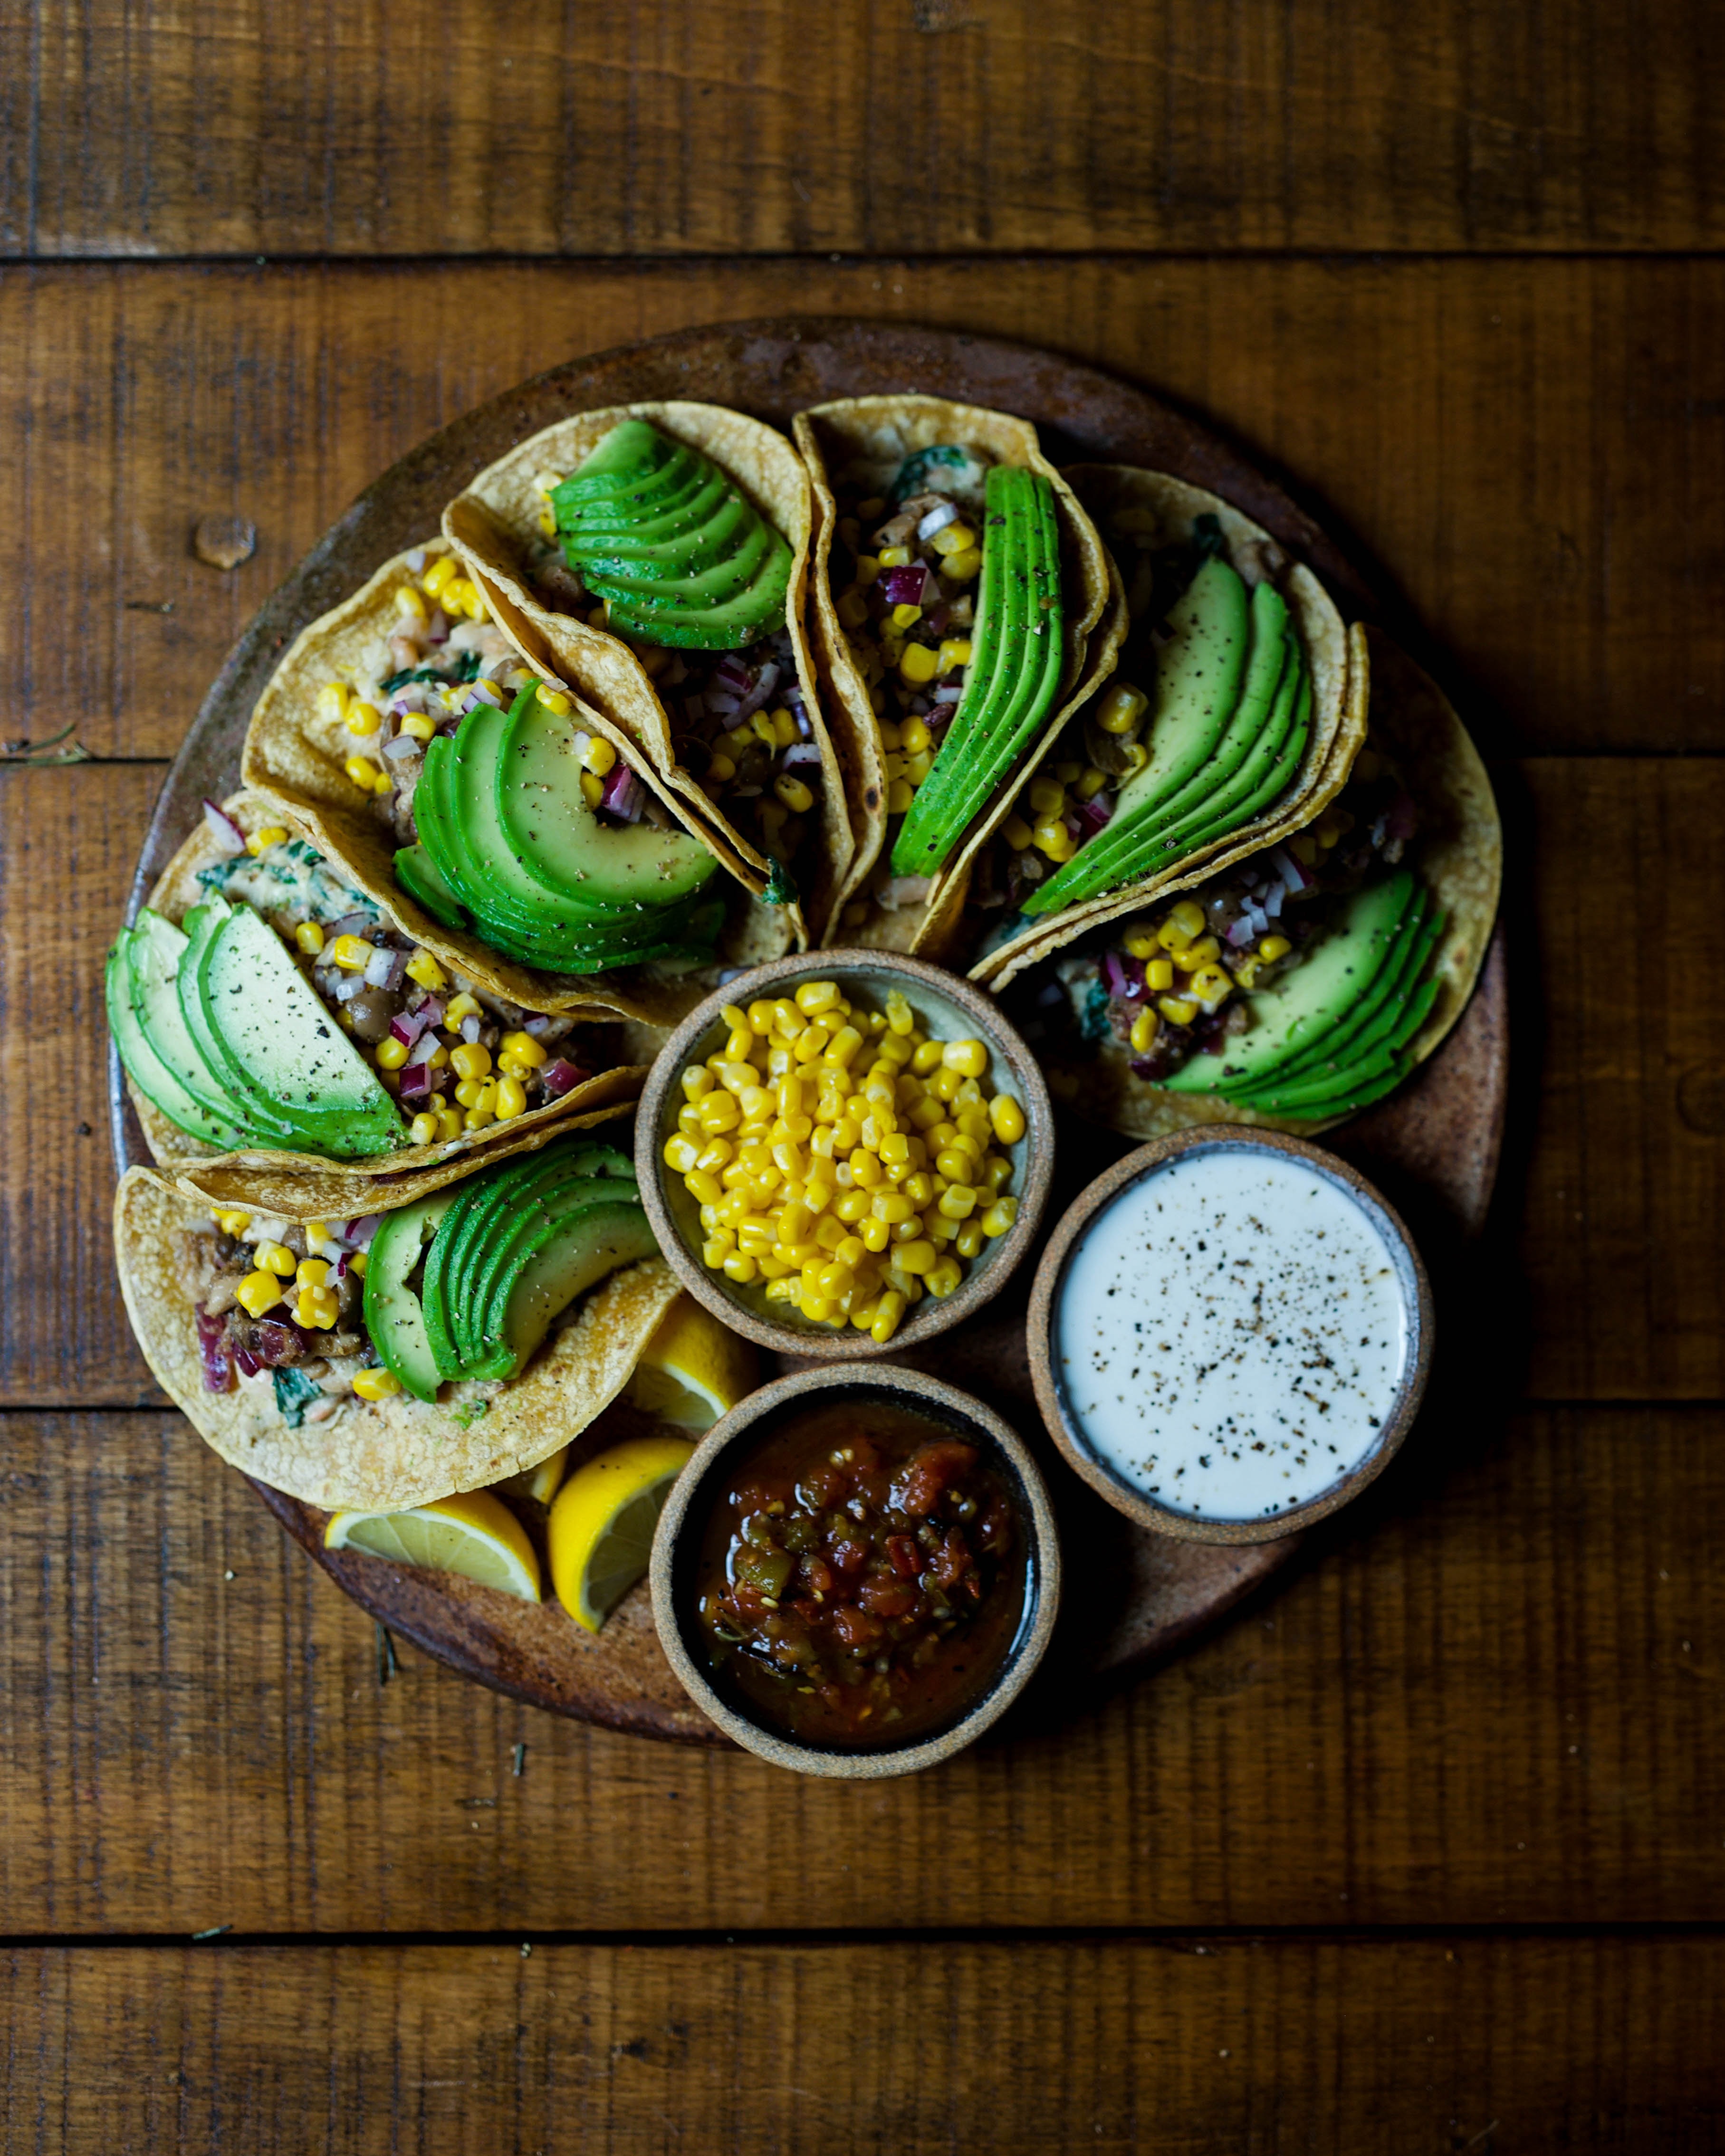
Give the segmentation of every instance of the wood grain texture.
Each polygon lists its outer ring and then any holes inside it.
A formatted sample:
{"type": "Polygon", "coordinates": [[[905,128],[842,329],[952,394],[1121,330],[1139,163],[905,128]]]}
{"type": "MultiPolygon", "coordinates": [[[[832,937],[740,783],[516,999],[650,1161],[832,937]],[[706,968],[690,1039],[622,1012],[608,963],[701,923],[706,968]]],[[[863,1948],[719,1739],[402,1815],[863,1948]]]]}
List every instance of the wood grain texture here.
{"type": "MultiPolygon", "coordinates": [[[[1511,821],[1513,1085],[1518,1096],[1504,1158],[1495,1238],[1439,1290],[1445,1314],[1462,1310],[1473,1355],[1489,1358],[1494,1398],[1702,1399],[1725,1397],[1725,1044],[1718,1027],[1725,983],[1710,895],[1718,830],[1725,825],[1725,765],[1712,760],[1538,758],[1499,769],[1511,821]]],[[[0,1331],[0,1403],[123,1404],[158,1397],[130,1338],[108,1255],[111,1165],[105,1125],[99,979],[160,777],[160,767],[92,764],[59,772],[0,772],[0,892],[9,929],[0,947],[0,1052],[8,1081],[0,1104],[5,1156],[28,1170],[0,1176],[0,1284],[12,1321],[0,1331]]]]}
{"type": "Polygon", "coordinates": [[[20,449],[13,514],[0,533],[0,582],[28,601],[0,612],[1,732],[42,737],[72,721],[96,754],[169,755],[230,644],[275,583],[363,486],[439,424],[567,356],[697,322],[801,310],[924,321],[1060,345],[1183,401],[1233,433],[1364,557],[1443,653],[1442,670],[1490,750],[1708,752],[1725,748],[1725,620],[1708,598],[1725,555],[1725,284],[1711,262],[1128,260],[941,263],[89,268],[0,271],[1,415],[20,449]],[[190,535],[204,514],[248,516],[260,535],[251,561],[226,573],[195,559],[190,535]]]}
{"type": "Polygon", "coordinates": [[[2,1959],[9,2073],[0,2112],[13,2156],[73,2148],[164,2153],[233,2148],[275,2156],[316,2145],[336,2156],[492,2156],[496,2150],[730,2151],[786,2156],[855,2151],[1141,2152],[1300,2148],[1366,2156],[1388,2150],[1643,2149],[1703,2156],[1725,2128],[1715,2063],[1725,2039],[1725,1948],[1717,1940],[1484,1939],[1458,1943],[1236,1940],[644,1948],[511,1946],[13,1950],[2,1959]],[[747,2030],[761,2051],[739,2071],[738,2036],[747,2030]]]}
{"type": "Polygon", "coordinates": [[[372,1625],[285,1541],[247,1489],[170,1414],[8,1414],[0,1578],[0,1893],[14,1935],[134,1932],[620,1931],[1085,1926],[1362,1926],[1725,1922],[1725,1725],[1715,1710],[1725,1667],[1725,1619],[1710,1527],[1725,1498],[1725,1419],[1717,1409],[1527,1411],[1501,1424],[1455,1387],[1384,1479],[1274,1594],[1164,1672],[1090,1712],[1055,1702],[1055,1727],[972,1751],[939,1771],[865,1792],[789,1778],[742,1753],[684,1751],[566,1722],[507,1702],[403,1650],[401,1674],[379,1688],[372,1625]],[[757,1854],[797,1851],[793,1888],[757,1854]]]}
{"type": "Polygon", "coordinates": [[[383,14],[345,0],[290,11],[182,0],[43,0],[8,32],[12,151],[0,170],[0,246],[41,256],[208,254],[648,255],[664,253],[1135,249],[1684,248],[1717,245],[1725,230],[1717,94],[1725,63],[1717,13],[1699,0],[1630,12],[1597,0],[1553,0],[1532,15],[1439,0],[1412,25],[1391,0],[1337,9],[1323,0],[1235,0],[1218,8],[1130,0],[900,0],[814,14],[784,0],[531,11],[495,0],[408,0],[383,14]]]}

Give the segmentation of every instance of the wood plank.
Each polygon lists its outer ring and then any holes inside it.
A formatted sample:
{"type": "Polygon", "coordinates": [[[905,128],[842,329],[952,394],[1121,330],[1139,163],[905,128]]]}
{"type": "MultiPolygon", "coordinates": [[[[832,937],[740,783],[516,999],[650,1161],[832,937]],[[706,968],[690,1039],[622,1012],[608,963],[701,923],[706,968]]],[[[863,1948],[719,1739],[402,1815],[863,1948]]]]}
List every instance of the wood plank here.
{"type": "MultiPolygon", "coordinates": [[[[1498,1232],[1485,1253],[1452,1265],[1434,1241],[1447,1337],[1469,1339],[1502,1371],[1502,1382],[1543,1399],[1716,1399],[1725,1395],[1725,1070],[1714,1016],[1725,994],[1708,892],[1717,832],[1725,824],[1725,765],[1712,760],[1535,759],[1502,770],[1511,832],[1514,1083],[1517,1097],[1499,1194],[1498,1232]]],[[[157,1396],[130,1339],[109,1259],[110,1165],[101,1066],[91,1049],[100,1031],[99,979],[158,781],[159,767],[87,765],[70,770],[0,773],[0,829],[18,836],[0,851],[0,896],[11,930],[0,948],[0,1056],[7,1079],[0,1113],[7,1158],[28,1168],[0,1178],[0,1286],[11,1321],[0,1330],[0,1402],[123,1404],[157,1396]]]]}
{"type": "Polygon", "coordinates": [[[37,255],[506,253],[542,255],[1126,249],[1696,248],[1725,236],[1718,100],[1722,56],[1717,12],[1697,0],[1634,13],[1591,0],[1553,0],[1532,18],[1439,0],[1410,28],[1393,0],[1335,9],[1317,0],[1237,0],[1224,8],[1092,0],[1052,12],[1030,0],[911,0],[809,17],[787,0],[695,9],[655,0],[623,9],[519,10],[494,0],[271,12],[254,0],[211,11],[185,0],[47,0],[11,33],[18,153],[7,168],[0,244],[37,255]]]}
{"type": "Polygon", "coordinates": [[[691,1752],[562,1722],[483,1691],[403,1649],[400,1675],[379,1688],[372,1627],[282,1537],[244,1486],[169,1413],[8,1415],[0,1563],[0,1891],[13,1935],[139,1932],[567,1931],[1692,1922],[1725,1921],[1725,1725],[1712,1707],[1725,1663],[1725,1610],[1711,1526],[1725,1499],[1725,1416],[1717,1409],[1525,1411],[1501,1424],[1462,1373],[1389,1474],[1281,1588],[1193,1654],[1100,1707],[1074,1712],[912,1780],[855,1790],[787,1777],[741,1753],[691,1752]],[[791,1884],[762,1854],[799,1851],[791,1884]]]}
{"type": "Polygon", "coordinates": [[[8,2076],[0,2108],[14,2156],[73,2148],[301,2151],[311,2117],[331,2156],[542,2149],[821,2151],[1166,2152],[1239,2149],[1641,2149],[1702,2156],[1725,2127],[1717,2061],[1725,2038],[1725,1947],[1717,1939],[1252,1941],[1249,1940],[699,1947],[217,1948],[13,1950],[4,1957],[8,2076]]]}
{"type": "Polygon", "coordinates": [[[1710,262],[970,260],[942,263],[87,268],[0,272],[0,347],[16,356],[0,395],[8,438],[21,444],[15,513],[0,535],[0,661],[6,735],[44,737],[73,720],[94,752],[134,757],[171,754],[228,644],[275,583],[366,483],[462,409],[570,355],[702,321],[806,310],[923,321],[1060,345],[1201,409],[1282,470],[1344,542],[1352,536],[1435,642],[1494,751],[1717,751],[1725,746],[1725,622],[1708,598],[1725,552],[1725,286],[1710,262]],[[205,513],[248,516],[259,532],[253,560],[225,574],[194,559],[189,535],[205,513]]]}

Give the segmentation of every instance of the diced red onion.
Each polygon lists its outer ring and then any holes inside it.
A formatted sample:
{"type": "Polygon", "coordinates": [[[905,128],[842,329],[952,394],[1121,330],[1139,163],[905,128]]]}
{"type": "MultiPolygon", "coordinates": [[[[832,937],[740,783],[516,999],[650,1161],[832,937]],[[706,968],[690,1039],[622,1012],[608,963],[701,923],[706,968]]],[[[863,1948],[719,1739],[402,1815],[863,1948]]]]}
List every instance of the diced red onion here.
{"type": "Polygon", "coordinates": [[[888,568],[881,572],[880,582],[883,598],[891,605],[909,604],[922,606],[933,582],[931,573],[919,563],[888,568]]]}
{"type": "Polygon", "coordinates": [[[1309,887],[1317,881],[1286,846],[1277,846],[1270,855],[1271,863],[1280,873],[1284,891],[1291,895],[1309,887]]]}
{"type": "Polygon", "coordinates": [[[347,1235],[355,1250],[367,1250],[382,1218],[381,1212],[353,1218],[347,1223],[347,1235]]]}
{"type": "Polygon", "coordinates": [[[353,911],[326,927],[326,937],[331,943],[344,935],[352,934],[367,937],[375,924],[372,916],[362,911],[353,911]]]}
{"type": "Polygon", "coordinates": [[[957,520],[959,512],[956,504],[947,501],[927,514],[916,526],[916,536],[919,541],[926,541],[957,520]]]}
{"type": "Polygon", "coordinates": [[[557,1020],[552,1017],[541,1014],[526,1018],[523,1022],[522,1029],[536,1039],[541,1039],[557,1024],[557,1020]]]}
{"type": "Polygon", "coordinates": [[[335,982],[331,991],[336,1002],[345,1004],[352,1000],[360,991],[364,985],[363,976],[359,973],[342,972],[335,982]]]}
{"type": "Polygon", "coordinates": [[[704,697],[689,698],[685,708],[694,718],[704,714],[728,720],[735,715],[741,701],[740,695],[710,688],[704,697]],[[694,710],[696,705],[702,706],[700,711],[694,710]]]}
{"type": "Polygon", "coordinates": [[[477,1041],[482,1027],[482,1021],[478,1014],[470,1014],[462,1019],[460,1025],[461,1036],[465,1043],[471,1044],[477,1041]]]}
{"type": "Polygon", "coordinates": [[[1131,1074],[1140,1080],[1150,1080],[1155,1073],[1155,1064],[1147,1060],[1133,1060],[1129,1066],[1131,1074]]]}
{"type": "Polygon", "coordinates": [[[223,854],[232,855],[244,853],[246,850],[245,836],[237,824],[217,803],[207,798],[203,802],[204,822],[210,834],[223,854]]]}
{"type": "Polygon", "coordinates": [[[200,1308],[195,1312],[204,1391],[214,1394],[225,1394],[233,1389],[233,1370],[223,1342],[225,1328],[225,1317],[211,1315],[200,1308]]]}
{"type": "Polygon", "coordinates": [[[401,732],[383,744],[381,752],[382,757],[392,763],[402,762],[423,753],[423,744],[411,735],[401,732]]]}
{"type": "Polygon", "coordinates": [[[783,752],[781,761],[783,769],[821,766],[821,756],[819,745],[811,740],[795,742],[783,752]]]}
{"type": "Polygon", "coordinates": [[[275,1368],[295,1358],[301,1343],[297,1327],[288,1322],[265,1318],[257,1324],[255,1335],[257,1344],[255,1360],[263,1367],[275,1368]]]}
{"type": "Polygon", "coordinates": [[[427,557],[425,549],[417,548],[409,552],[405,557],[407,567],[411,572],[417,576],[424,571],[427,557]]]}
{"type": "Polygon", "coordinates": [[[769,660],[762,665],[752,685],[742,697],[737,706],[733,725],[737,725],[768,704],[781,676],[782,668],[775,662],[769,660]]]}
{"type": "Polygon", "coordinates": [[[1142,962],[1111,948],[1105,955],[1103,969],[1109,995],[1129,1000],[1139,1000],[1145,993],[1145,968],[1142,962]]]}
{"type": "Polygon", "coordinates": [[[629,823],[639,821],[645,803],[645,789],[635,772],[619,761],[606,779],[599,805],[601,809],[629,823]]]}
{"type": "Polygon", "coordinates": [[[1113,812],[1113,802],[1102,798],[1096,798],[1082,804],[1076,812],[1077,839],[1080,844],[1092,838],[1111,820],[1113,812]]]}
{"type": "Polygon", "coordinates": [[[743,783],[732,786],[730,789],[731,798],[740,800],[757,798],[764,790],[758,783],[743,783]]]}
{"type": "Polygon", "coordinates": [[[255,1358],[242,1348],[236,1348],[233,1352],[232,1359],[240,1375],[247,1378],[255,1378],[262,1367],[255,1358]]]}
{"type": "Polygon", "coordinates": [[[434,1072],[428,1063],[417,1063],[405,1065],[402,1068],[399,1093],[403,1098],[418,1099],[429,1096],[434,1089],[434,1072]]]}
{"type": "Polygon", "coordinates": [[[685,720],[691,725],[696,725],[709,711],[709,698],[696,693],[683,699],[683,711],[685,720]]]}
{"type": "Polygon", "coordinates": [[[1250,913],[1245,913],[1232,924],[1226,932],[1225,941],[1231,948],[1237,949],[1242,948],[1252,941],[1255,932],[1250,913]]]}
{"type": "Polygon", "coordinates": [[[930,632],[937,637],[944,637],[952,610],[948,605],[937,605],[928,609],[924,615],[924,624],[930,632]]]}
{"type": "Polygon", "coordinates": [[[404,1010],[397,1014],[391,1022],[391,1035],[411,1049],[425,1030],[429,1021],[422,1008],[418,1010],[404,1010]]]}
{"type": "Polygon", "coordinates": [[[1046,872],[1041,855],[1029,850],[1017,856],[1021,873],[1025,881],[1034,884],[1042,880],[1046,872]]]}
{"type": "Polygon", "coordinates": [[[1399,793],[1380,819],[1387,839],[1405,841],[1414,835],[1418,822],[1417,807],[1411,796],[1406,791],[1399,793]]]}
{"type": "Polygon", "coordinates": [[[410,1007],[413,1014],[421,1022],[422,1029],[441,1026],[444,1018],[444,1004],[442,998],[427,991],[416,988],[410,1007]]]}
{"type": "Polygon", "coordinates": [[[584,1081],[586,1074],[576,1065],[566,1059],[560,1058],[542,1066],[539,1073],[540,1080],[547,1092],[553,1097],[560,1098],[584,1081]]]}
{"type": "Polygon", "coordinates": [[[447,641],[449,631],[449,625],[447,616],[439,606],[433,609],[428,623],[425,640],[433,646],[440,646],[447,641]]]}
{"type": "Polygon", "coordinates": [[[728,654],[721,659],[714,670],[713,680],[726,689],[740,694],[747,690],[749,685],[750,673],[747,663],[733,654],[728,654]]]}

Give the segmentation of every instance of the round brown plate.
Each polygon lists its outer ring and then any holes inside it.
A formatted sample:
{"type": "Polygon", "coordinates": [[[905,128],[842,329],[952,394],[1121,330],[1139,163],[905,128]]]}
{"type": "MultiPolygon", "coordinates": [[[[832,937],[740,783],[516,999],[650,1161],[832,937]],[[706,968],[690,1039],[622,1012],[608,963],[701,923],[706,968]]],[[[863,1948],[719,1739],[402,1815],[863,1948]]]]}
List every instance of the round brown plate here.
{"type": "MultiPolygon", "coordinates": [[[[1373,612],[1372,595],[1343,556],[1275,481],[1218,435],[1153,395],[1058,355],[994,339],[823,316],[705,326],[567,362],[468,413],[421,444],[367,490],[273,594],[228,657],[167,776],[133,884],[132,911],[199,814],[201,798],[235,790],[246,721],[280,653],[303,627],[349,595],[390,555],[436,531],[444,504],[516,441],[573,411],[638,400],[683,397],[731,404],[787,429],[794,410],[829,398],[914,389],[1010,410],[1035,421],[1055,460],[1120,460],[1165,470],[1227,497],[1318,572],[1349,614],[1373,612]]],[[[1030,1693],[1056,1715],[1080,1692],[1139,1671],[1185,1643],[1292,1558],[1301,1538],[1236,1549],[1180,1543],[1132,1526],[1101,1502],[1060,1460],[1042,1431],[1025,1352],[1024,1314],[1034,1262],[1027,1262],[984,1312],[898,1359],[972,1392],[999,1410],[1035,1451],[1051,1490],[1070,1564],[1055,1645],[1030,1693]]],[[[644,1582],[593,1640],[551,1604],[535,1608],[461,1582],[321,1547],[323,1514],[254,1484],[285,1528],[363,1609],[462,1673],[553,1712],[663,1738],[711,1744],[726,1741],[691,1707],[659,1649],[644,1582]]],[[[1431,1259],[1434,1241],[1470,1235],[1482,1227],[1497,1172],[1507,1082],[1507,983],[1501,928],[1470,1007],[1445,1046],[1397,1096],[1328,1137],[1330,1149],[1366,1170],[1409,1222],[1431,1259]]],[[[1050,1219],[1132,1142],[1060,1116],[1050,1219]]],[[[110,1054],[110,1111],[120,1167],[149,1158],[110,1054]]]]}

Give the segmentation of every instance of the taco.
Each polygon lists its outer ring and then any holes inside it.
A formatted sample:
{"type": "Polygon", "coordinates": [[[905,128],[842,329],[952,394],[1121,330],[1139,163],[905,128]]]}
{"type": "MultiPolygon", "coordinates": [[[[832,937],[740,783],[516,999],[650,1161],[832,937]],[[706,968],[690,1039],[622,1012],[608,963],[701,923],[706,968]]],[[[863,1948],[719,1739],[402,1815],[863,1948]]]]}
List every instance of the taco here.
{"type": "Polygon", "coordinates": [[[713,405],[665,401],[579,413],[533,436],[480,475],[444,513],[444,527],[498,622],[530,664],[562,677],[614,726],[685,811],[705,824],[749,889],[778,905],[783,948],[823,924],[853,850],[841,773],[827,733],[802,619],[814,509],[807,474],[788,441],[762,423],[713,405]]]}
{"type": "Polygon", "coordinates": [[[1502,832],[1488,778],[1468,734],[1435,683],[1380,633],[1356,629],[1353,637],[1369,647],[1370,728],[1345,784],[1303,829],[1216,873],[1189,875],[1146,904],[1131,894],[1037,963],[1022,952],[994,984],[1033,1042],[1055,1096],[1092,1118],[1142,1139],[1200,1123],[1241,1122],[1311,1134],[1384,1097],[1437,1048],[1465,1009],[1487,951],[1501,886],[1502,832]]]}
{"type": "Polygon", "coordinates": [[[157,1163],[183,1185],[229,1203],[257,1202],[303,1219],[419,1196],[466,1173],[474,1161],[533,1149],[568,1127],[623,1112],[637,1096],[660,1037],[654,1029],[519,1004],[438,956],[336,868],[275,803],[243,792],[222,806],[207,803],[203,823],[170,861],[135,922],[116,938],[105,969],[108,1018],[147,1143],[157,1163]]]}
{"type": "Polygon", "coordinates": [[[799,413],[793,429],[821,509],[813,570],[814,635],[850,767],[857,845],[827,939],[946,954],[973,859],[1075,708],[1110,674],[1124,622],[1124,598],[1096,530],[1070,487],[1042,454],[1034,425],[1008,414],[908,393],[844,400],[799,413]]]}
{"type": "Polygon", "coordinates": [[[264,690],[249,725],[241,769],[245,785],[286,805],[345,875],[434,954],[508,999],[561,1012],[607,1010],[647,1022],[674,1024],[707,988],[691,977],[700,966],[756,963],[783,946],[783,919],[718,872],[742,865],[665,786],[639,751],[601,714],[525,665],[440,538],[387,562],[358,593],[300,634],[264,690]]]}
{"type": "Polygon", "coordinates": [[[1164,475],[1123,465],[1078,465],[1065,475],[1120,563],[1132,625],[1112,679],[1083,707],[1053,756],[1018,792],[969,881],[963,946],[979,953],[974,978],[999,978],[1018,943],[1065,942],[1086,916],[1111,911],[1127,891],[1142,902],[1202,864],[1214,870],[1307,824],[1343,783],[1364,732],[1364,670],[1350,667],[1348,639],[1339,613],[1317,579],[1260,528],[1215,496],[1164,475]]]}
{"type": "Polygon", "coordinates": [[[366,1217],[296,1224],[259,1213],[211,1209],[146,1168],[128,1170],[116,1199],[116,1250],[122,1288],[135,1333],[157,1379],[212,1447],[232,1465],[291,1496],[324,1507],[407,1507],[520,1474],[565,1446],[622,1391],[679,1288],[655,1245],[627,1160],[614,1148],[563,1136],[540,1153],[483,1168],[419,1203],[366,1217]]]}

